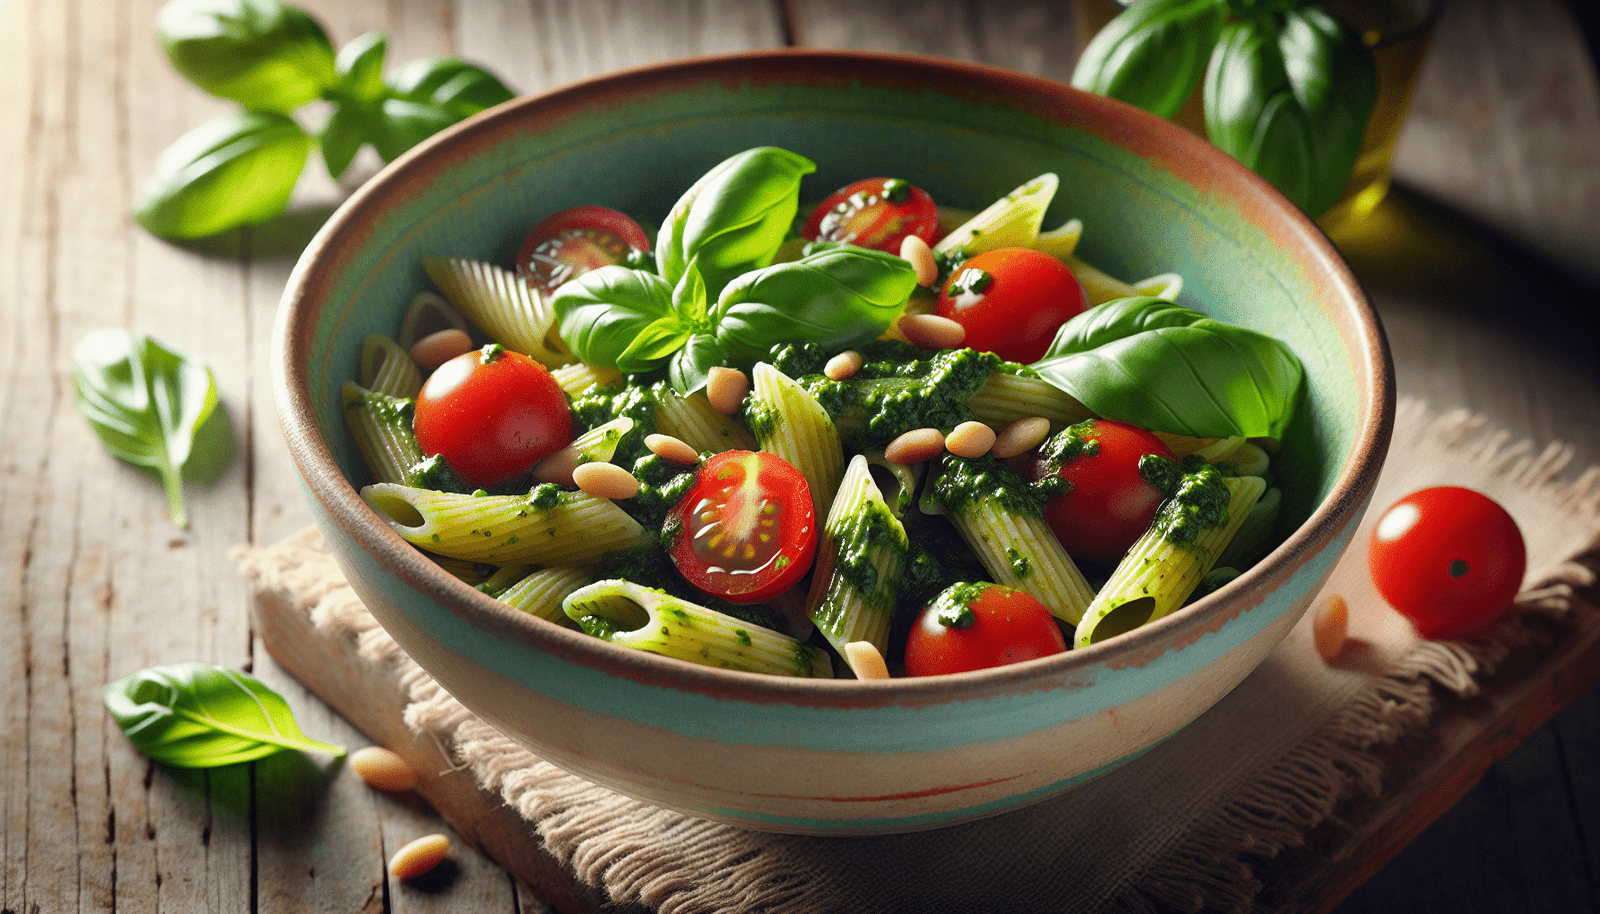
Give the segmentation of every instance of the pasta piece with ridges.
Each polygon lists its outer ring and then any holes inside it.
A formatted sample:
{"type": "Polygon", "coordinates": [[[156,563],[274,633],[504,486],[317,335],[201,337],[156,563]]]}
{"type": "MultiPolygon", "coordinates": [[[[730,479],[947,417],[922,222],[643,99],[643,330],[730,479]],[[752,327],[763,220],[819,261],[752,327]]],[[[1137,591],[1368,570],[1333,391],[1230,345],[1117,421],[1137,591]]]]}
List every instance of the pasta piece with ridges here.
{"type": "Polygon", "coordinates": [[[1092,417],[1093,413],[1074,397],[1042,379],[1010,374],[997,373],[992,375],[969,400],[968,405],[977,419],[998,431],[1020,419],[1038,416],[1049,420],[1054,427],[1064,427],[1092,417]]]}
{"type": "Polygon", "coordinates": [[[1081,648],[1164,616],[1181,606],[1213,566],[1267,487],[1259,477],[1223,477],[1230,494],[1225,525],[1200,531],[1191,542],[1179,544],[1170,541],[1162,531],[1162,512],[1181,509],[1173,500],[1164,504],[1151,528],[1132,546],[1089,607],[1077,628],[1075,644],[1081,648]]]}
{"type": "Polygon", "coordinates": [[[503,346],[530,356],[551,369],[577,360],[557,334],[556,314],[539,292],[517,275],[494,264],[462,258],[427,257],[422,258],[424,269],[449,300],[470,320],[503,346]]]}
{"type": "Polygon", "coordinates": [[[1094,597],[1094,591],[1043,519],[1009,511],[993,498],[980,498],[948,514],[964,540],[996,582],[1028,593],[1036,598],[1058,619],[1076,625],[1094,597]]]}
{"type": "Polygon", "coordinates": [[[416,398],[422,386],[421,371],[407,351],[403,349],[393,340],[378,334],[372,334],[365,338],[362,345],[358,375],[359,384],[366,389],[396,397],[416,398]]]}
{"type": "Polygon", "coordinates": [[[417,441],[412,422],[414,400],[392,396],[366,389],[353,382],[345,382],[341,389],[346,422],[376,481],[394,483],[406,483],[410,469],[425,457],[417,441]]]}
{"type": "Polygon", "coordinates": [[[661,432],[682,440],[697,452],[719,453],[728,450],[752,450],[757,446],[755,437],[740,423],[714,409],[703,392],[697,392],[685,398],[664,384],[657,397],[656,422],[661,432]]]}
{"type": "Polygon", "coordinates": [[[821,535],[806,612],[835,649],[841,651],[851,642],[868,642],[882,654],[887,654],[889,631],[900,576],[909,542],[903,527],[885,501],[872,476],[867,458],[856,454],[848,466],[821,535]],[[838,558],[841,553],[856,555],[861,565],[851,569],[840,568],[838,558]]]}
{"type": "Polygon", "coordinates": [[[570,594],[564,602],[565,612],[590,634],[619,646],[656,653],[703,665],[755,673],[831,679],[831,664],[825,652],[804,642],[653,589],[619,579],[597,581],[570,594]]]}
{"type": "Polygon", "coordinates": [[[550,508],[536,507],[530,495],[472,496],[386,483],[363,487],[361,496],[402,538],[424,550],[452,557],[493,564],[572,565],[589,563],[608,553],[643,545],[653,536],[613,502],[579,492],[563,492],[550,508]]]}
{"type": "Polygon", "coordinates": [[[818,518],[827,517],[844,471],[843,451],[837,428],[822,406],[797,383],[769,364],[759,362],[754,369],[750,405],[747,412],[753,414],[752,426],[761,449],[775,454],[794,466],[807,481],[818,518]]]}
{"type": "Polygon", "coordinates": [[[563,604],[566,597],[592,581],[592,568],[588,566],[542,568],[528,574],[498,595],[498,599],[514,608],[565,627],[574,627],[575,623],[564,613],[563,604]]]}

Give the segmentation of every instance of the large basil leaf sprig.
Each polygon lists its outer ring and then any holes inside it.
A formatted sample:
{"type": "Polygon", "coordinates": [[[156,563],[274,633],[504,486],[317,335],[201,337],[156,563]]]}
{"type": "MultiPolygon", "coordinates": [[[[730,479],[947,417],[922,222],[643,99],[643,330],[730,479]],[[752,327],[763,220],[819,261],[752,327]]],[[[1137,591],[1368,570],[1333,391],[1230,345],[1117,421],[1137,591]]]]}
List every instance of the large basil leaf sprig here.
{"type": "Polygon", "coordinates": [[[330,175],[341,178],[361,147],[370,143],[389,162],[434,132],[514,96],[491,72],[449,56],[411,62],[386,79],[383,74],[387,39],[375,32],[358,37],[336,53],[324,29],[305,12],[278,0],[171,0],[157,15],[158,35],[172,65],[200,89],[238,103],[243,110],[196,129],[173,145],[163,156],[153,180],[135,214],[137,222],[156,236],[172,239],[200,238],[269,219],[284,210],[315,142],[330,175]],[[328,102],[328,114],[310,134],[291,115],[306,102],[328,102]]]}
{"type": "Polygon", "coordinates": [[[1165,117],[1173,116],[1198,85],[1202,86],[1206,134],[1213,143],[1267,179],[1307,213],[1317,217],[1338,201],[1356,160],[1376,97],[1377,77],[1372,53],[1354,30],[1319,6],[1284,0],[1135,0],[1090,41],[1073,73],[1073,86],[1123,100],[1165,117]]]}
{"type": "Polygon", "coordinates": [[[165,347],[149,337],[111,328],[88,331],[72,348],[73,385],[77,407],[110,453],[120,459],[153,472],[160,477],[167,495],[170,520],[180,528],[188,525],[181,487],[186,478],[204,483],[219,477],[233,457],[233,437],[210,370],[203,365],[165,347]]]}
{"type": "Polygon", "coordinates": [[[1204,314],[1163,299],[1142,296],[1114,300],[1071,319],[1062,327],[1044,358],[1030,366],[1046,380],[1077,398],[1095,413],[1158,431],[1202,437],[1234,436],[1280,438],[1295,411],[1303,384],[1304,367],[1285,344],[1255,331],[1209,318],[1204,314]]]}
{"type": "Polygon", "coordinates": [[[726,285],[714,306],[709,306],[696,262],[672,288],[656,274],[612,265],[591,271],[562,284],[551,299],[564,341],[585,363],[639,373],[669,366],[669,382],[684,395],[701,389],[711,368],[726,365],[748,368],[768,355],[777,343],[816,342],[831,348],[850,348],[881,336],[902,309],[917,284],[914,269],[903,259],[884,252],[852,246],[840,246],[742,274],[726,285]]]}
{"type": "Polygon", "coordinates": [[[105,686],[101,694],[107,709],[137,749],[156,761],[178,767],[207,768],[254,760],[287,749],[326,753],[338,757],[346,754],[343,747],[308,738],[301,732],[285,699],[255,678],[238,670],[198,663],[186,663],[145,669],[105,686]]]}

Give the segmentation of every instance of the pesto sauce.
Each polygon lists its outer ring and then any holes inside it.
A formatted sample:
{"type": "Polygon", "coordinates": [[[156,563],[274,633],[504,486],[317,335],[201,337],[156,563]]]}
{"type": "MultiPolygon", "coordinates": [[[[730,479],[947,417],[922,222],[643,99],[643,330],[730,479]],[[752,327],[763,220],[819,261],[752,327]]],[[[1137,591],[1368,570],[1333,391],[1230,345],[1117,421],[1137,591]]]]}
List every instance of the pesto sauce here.
{"type": "Polygon", "coordinates": [[[636,376],[621,383],[601,388],[591,388],[571,403],[575,437],[617,418],[624,417],[634,420],[633,430],[620,441],[612,461],[625,467],[650,453],[644,443],[646,437],[658,431],[656,413],[659,400],[655,383],[642,382],[636,376]]]}
{"type": "Polygon", "coordinates": [[[946,455],[940,472],[933,482],[933,495],[947,510],[960,511],[980,500],[993,499],[1005,510],[1015,515],[1042,517],[1047,497],[1045,493],[1056,488],[1049,480],[1060,477],[1046,477],[1044,486],[1030,484],[1005,464],[989,455],[972,458],[962,458],[946,455]]]}
{"type": "Polygon", "coordinates": [[[1159,489],[1166,498],[1152,522],[1151,529],[1157,531],[1169,542],[1180,545],[1191,543],[1203,531],[1227,525],[1231,493],[1216,467],[1193,458],[1181,463],[1156,455],[1143,455],[1139,464],[1140,475],[1159,489]]]}
{"type": "Polygon", "coordinates": [[[1009,566],[1014,574],[1019,580],[1025,579],[1033,572],[1031,558],[1022,552],[1014,546],[1007,548],[1006,555],[1009,566]]]}
{"type": "Polygon", "coordinates": [[[663,528],[667,516],[673,508],[692,488],[697,478],[697,465],[685,466],[668,461],[648,451],[633,463],[633,475],[640,481],[640,490],[636,497],[617,503],[646,529],[663,528]]]}
{"type": "Polygon", "coordinates": [[[963,629],[976,622],[976,617],[970,606],[989,588],[996,585],[986,582],[959,582],[949,586],[936,597],[930,608],[938,622],[948,628],[963,629]]]}

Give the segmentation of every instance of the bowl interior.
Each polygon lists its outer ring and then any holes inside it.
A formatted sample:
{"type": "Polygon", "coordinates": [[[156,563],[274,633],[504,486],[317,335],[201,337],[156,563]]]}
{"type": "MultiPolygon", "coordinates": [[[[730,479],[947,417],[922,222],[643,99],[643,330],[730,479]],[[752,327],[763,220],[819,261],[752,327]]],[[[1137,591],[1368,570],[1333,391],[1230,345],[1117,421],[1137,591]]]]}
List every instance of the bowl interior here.
{"type": "Polygon", "coordinates": [[[1355,455],[1372,456],[1370,436],[1387,394],[1387,369],[1380,332],[1358,288],[1322,236],[1253,175],[1191,135],[1131,108],[1032,78],[948,62],[853,54],[773,54],[693,61],[613,76],[498,108],[417,149],[359,192],[313,243],[289,287],[302,313],[283,330],[290,357],[302,359],[304,390],[319,436],[343,476],[360,486],[369,475],[343,420],[339,388],[356,375],[361,342],[371,332],[392,335],[414,294],[432,287],[420,264],[424,255],[476,258],[509,266],[527,230],[543,216],[568,206],[598,202],[632,214],[651,227],[694,180],[727,155],[758,145],[784,146],[817,162],[802,197],[814,200],[859,177],[903,176],[951,207],[979,208],[1047,170],[1062,178],[1045,227],[1076,217],[1085,223],[1079,257],[1128,281],[1173,271],[1186,279],[1181,300],[1224,320],[1249,326],[1288,342],[1306,366],[1308,396],[1275,465],[1285,492],[1284,533],[1302,524],[1338,489],[1355,455]]]}

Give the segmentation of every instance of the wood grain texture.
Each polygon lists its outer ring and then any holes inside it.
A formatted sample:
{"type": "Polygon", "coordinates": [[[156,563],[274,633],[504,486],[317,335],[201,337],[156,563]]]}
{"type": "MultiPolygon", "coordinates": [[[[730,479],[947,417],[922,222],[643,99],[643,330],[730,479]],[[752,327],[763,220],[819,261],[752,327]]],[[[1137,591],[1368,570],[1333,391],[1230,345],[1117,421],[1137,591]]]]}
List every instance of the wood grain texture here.
{"type": "MultiPolygon", "coordinates": [[[[398,885],[384,874],[387,853],[439,820],[411,800],[375,795],[325,759],[292,755],[205,774],[158,768],[133,751],[102,709],[100,686],[142,666],[196,659],[250,668],[289,698],[310,735],[358,745],[366,739],[271,660],[247,617],[245,585],[226,555],[234,544],[275,542],[309,520],[272,409],[267,369],[271,320],[297,252],[343,196],[380,165],[369,149],[342,182],[331,181],[313,158],[286,219],[184,247],[150,238],[128,216],[162,149],[184,132],[231,107],[188,86],[164,60],[152,32],[160,0],[0,0],[0,85],[0,351],[0,667],[7,737],[0,746],[0,911],[538,911],[541,896],[463,846],[452,870],[430,885],[398,885]],[[171,527],[158,485],[106,455],[73,407],[67,355],[81,333],[96,326],[126,326],[202,356],[214,370],[237,437],[238,460],[216,485],[189,489],[190,529],[171,527]]],[[[1557,0],[1454,0],[1440,24],[1396,164],[1401,186],[1388,210],[1395,231],[1347,241],[1346,250],[1378,304],[1394,349],[1401,390],[1441,407],[1470,406],[1521,437],[1574,442],[1581,463],[1600,460],[1600,243],[1600,85],[1570,10],[1557,0]]],[[[359,4],[306,0],[338,45],[374,28],[388,33],[390,63],[447,52],[486,64],[524,92],[667,58],[794,43],[956,56],[1065,80],[1078,42],[1071,6],[1037,0],[935,0],[913,8],[874,0],[590,0],[396,0],[359,4]]],[[[1600,909],[1600,694],[1593,688],[1527,740],[1339,908],[1341,914],[1430,909],[1447,900],[1455,911],[1600,909]]],[[[1492,757],[1538,720],[1513,715],[1492,757]]],[[[1527,705],[1551,710],[1564,691],[1527,705]]],[[[1439,813],[1438,796],[1411,821],[1439,813]]]]}

